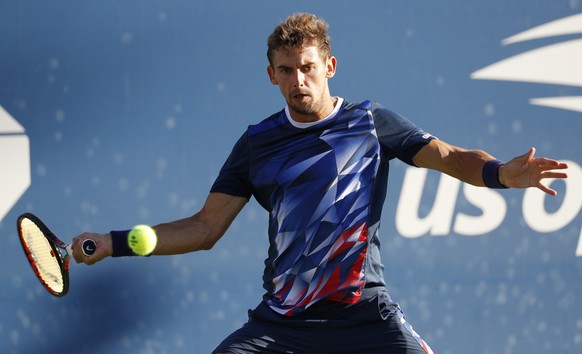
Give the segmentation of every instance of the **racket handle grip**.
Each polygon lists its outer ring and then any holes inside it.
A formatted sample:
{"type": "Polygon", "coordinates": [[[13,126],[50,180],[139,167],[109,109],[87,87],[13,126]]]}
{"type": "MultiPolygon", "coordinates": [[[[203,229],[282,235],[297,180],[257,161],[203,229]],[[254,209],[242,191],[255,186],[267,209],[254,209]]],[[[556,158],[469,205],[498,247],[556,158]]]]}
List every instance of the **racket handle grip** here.
{"type": "Polygon", "coordinates": [[[96,244],[94,240],[92,239],[85,239],[82,244],[82,249],[83,253],[87,256],[90,256],[94,254],[96,249],[96,244]]]}

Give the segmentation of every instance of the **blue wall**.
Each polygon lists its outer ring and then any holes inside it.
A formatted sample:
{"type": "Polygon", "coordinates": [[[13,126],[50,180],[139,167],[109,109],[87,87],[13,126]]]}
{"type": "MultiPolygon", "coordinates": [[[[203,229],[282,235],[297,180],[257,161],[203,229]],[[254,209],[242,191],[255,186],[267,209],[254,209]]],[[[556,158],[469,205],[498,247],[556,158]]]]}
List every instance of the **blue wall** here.
{"type": "MultiPolygon", "coordinates": [[[[424,181],[400,162],[392,163],[389,195],[383,214],[383,259],[392,296],[401,304],[409,320],[437,353],[582,353],[582,257],[576,255],[582,224],[582,110],[553,108],[530,104],[532,98],[582,95],[582,80],[578,85],[472,79],[471,74],[494,63],[548,45],[582,38],[581,32],[504,45],[500,41],[520,32],[582,12],[580,1],[521,0],[511,1],[227,1],[0,1],[0,105],[23,126],[30,142],[31,185],[0,222],[0,260],[0,353],[56,352],[55,346],[77,353],[208,353],[218,342],[246,320],[246,310],[260,302],[262,266],[267,253],[266,213],[252,200],[213,251],[180,256],[107,260],[92,267],[71,265],[71,292],[64,298],[54,299],[37,284],[22,254],[14,226],[17,215],[30,210],[66,240],[84,231],[102,232],[143,223],[154,224],[190,215],[199,209],[231,146],[246,127],[281,109],[285,102],[266,76],[266,37],[280,20],[296,11],[316,12],[330,22],[334,53],[338,59],[338,73],[330,82],[332,93],[353,101],[371,98],[400,113],[445,141],[468,148],[484,149],[504,161],[537,146],[538,154],[570,161],[573,179],[552,184],[561,194],[555,198],[541,198],[529,191],[510,190],[483,197],[455,183],[448,193],[437,193],[441,175],[430,171],[424,181]],[[444,232],[430,228],[418,235],[408,234],[407,219],[427,220],[436,202],[448,198],[453,207],[434,212],[435,223],[445,225],[444,232]],[[483,214],[500,211],[490,231],[469,235],[458,224],[460,218],[472,216],[481,227],[488,228],[483,214]],[[408,179],[423,191],[420,208],[407,210],[400,190],[408,179]],[[400,227],[395,222],[399,211],[409,216],[400,227]]],[[[580,78],[581,65],[565,68],[580,78]]],[[[5,166],[0,166],[0,175],[13,173],[5,166]]],[[[0,156],[14,155],[15,151],[1,150],[0,156]]]]}

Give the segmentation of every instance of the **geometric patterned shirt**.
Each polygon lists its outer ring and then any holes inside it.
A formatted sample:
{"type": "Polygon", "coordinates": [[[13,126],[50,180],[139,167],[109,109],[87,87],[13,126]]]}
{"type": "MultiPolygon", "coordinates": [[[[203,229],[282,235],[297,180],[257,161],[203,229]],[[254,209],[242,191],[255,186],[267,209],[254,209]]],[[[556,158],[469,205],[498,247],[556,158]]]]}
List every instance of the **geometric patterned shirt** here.
{"type": "Polygon", "coordinates": [[[353,105],[339,97],[333,112],[325,119],[312,123],[299,123],[292,120],[287,108],[248,128],[236,144],[210,191],[249,198],[254,197],[269,214],[268,236],[269,248],[263,278],[266,302],[275,312],[289,316],[297,314],[322,299],[350,304],[358,301],[365,285],[385,285],[380,254],[379,228],[381,212],[386,194],[389,166],[388,161],[396,157],[411,165],[413,156],[426,144],[435,138],[401,116],[369,101],[353,105]]]}

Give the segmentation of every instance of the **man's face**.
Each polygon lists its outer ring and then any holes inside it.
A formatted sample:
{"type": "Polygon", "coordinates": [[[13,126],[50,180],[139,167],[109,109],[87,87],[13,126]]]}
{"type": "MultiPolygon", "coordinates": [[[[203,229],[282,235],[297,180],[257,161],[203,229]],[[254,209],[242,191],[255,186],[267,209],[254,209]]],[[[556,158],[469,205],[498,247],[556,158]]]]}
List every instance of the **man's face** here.
{"type": "Polygon", "coordinates": [[[267,70],[271,81],[274,85],[278,85],[288,105],[294,120],[306,122],[319,120],[327,116],[333,108],[334,102],[329,93],[328,80],[335,74],[336,66],[336,60],[333,56],[325,60],[320,57],[317,47],[313,46],[308,46],[290,49],[281,48],[274,52],[272,59],[272,65],[268,66],[267,70]]]}

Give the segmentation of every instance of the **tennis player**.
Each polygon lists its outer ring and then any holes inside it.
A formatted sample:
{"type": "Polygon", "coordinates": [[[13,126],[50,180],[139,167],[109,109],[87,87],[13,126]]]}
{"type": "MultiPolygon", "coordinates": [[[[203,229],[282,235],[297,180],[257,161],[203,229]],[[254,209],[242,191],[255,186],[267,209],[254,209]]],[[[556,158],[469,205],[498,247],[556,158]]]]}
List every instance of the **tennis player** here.
{"type": "MultiPolygon", "coordinates": [[[[409,165],[437,170],[473,185],[494,188],[517,188],[536,187],[551,195],[557,193],[541,183],[544,178],[566,178],[566,164],[551,159],[534,157],[534,148],[504,164],[483,151],[462,149],[438,139],[401,116],[372,101],[354,103],[330,94],[328,82],[336,73],[337,59],[332,55],[327,23],[314,15],[302,13],[291,16],[277,26],[268,39],[268,76],[272,84],[278,86],[286,102],[285,108],[246,130],[235,145],[213,185],[202,209],[191,217],[154,226],[159,238],[154,255],[169,255],[211,249],[252,196],[269,213],[268,234],[270,244],[263,277],[266,293],[257,307],[249,312],[249,321],[218,345],[214,353],[432,353],[428,344],[415,332],[386,288],[380,256],[380,217],[386,193],[390,159],[398,158],[409,165]]],[[[108,256],[132,256],[127,244],[127,231],[113,231],[105,234],[84,233],[74,239],[76,261],[92,264],[108,256]],[[91,257],[77,251],[86,237],[97,241],[97,251],[91,257]]]]}

